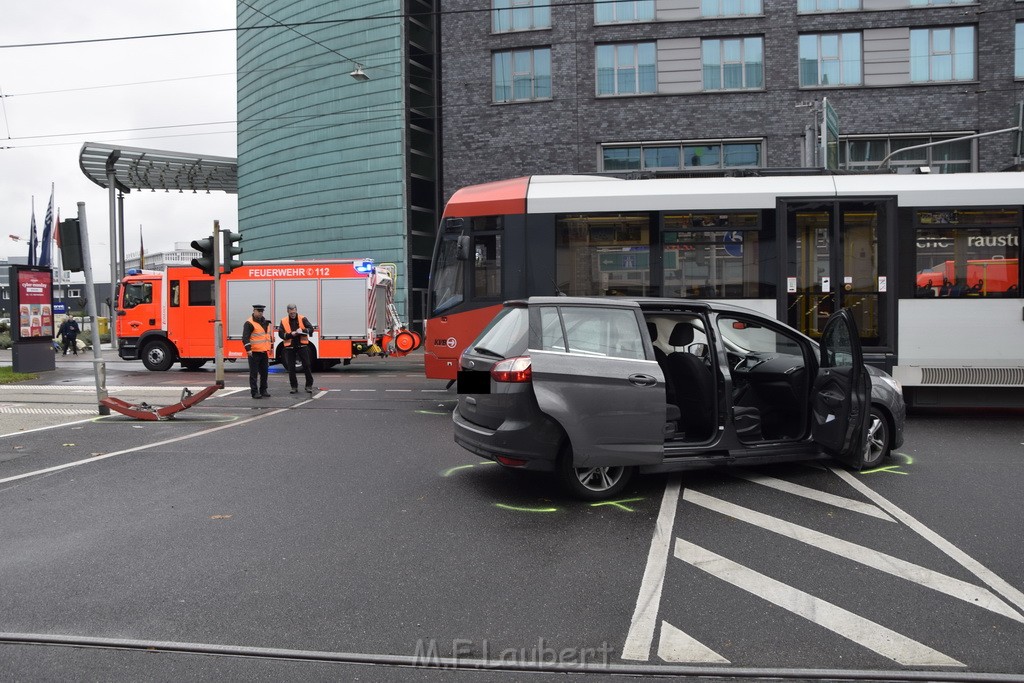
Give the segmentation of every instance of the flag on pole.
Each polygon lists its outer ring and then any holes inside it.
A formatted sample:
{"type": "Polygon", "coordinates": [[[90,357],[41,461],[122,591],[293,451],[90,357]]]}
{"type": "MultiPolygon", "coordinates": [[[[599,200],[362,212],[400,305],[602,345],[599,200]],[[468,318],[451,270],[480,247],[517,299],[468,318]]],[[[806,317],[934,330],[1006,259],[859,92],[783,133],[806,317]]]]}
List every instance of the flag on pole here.
{"type": "Polygon", "coordinates": [[[36,221],[34,213],[34,199],[33,204],[31,218],[29,244],[28,260],[27,263],[30,267],[36,265],[37,230],[36,221]]]}
{"type": "Polygon", "coordinates": [[[145,259],[143,241],[142,229],[142,225],[140,223],[140,251],[139,255],[140,265],[139,264],[140,269],[145,269],[145,259]]]}
{"type": "Polygon", "coordinates": [[[54,226],[54,240],[56,245],[58,249],[61,248],[60,233],[59,227],[60,225],[59,209],[58,209],[54,226]]]}
{"type": "Polygon", "coordinates": [[[44,227],[38,264],[40,266],[47,267],[51,267],[51,243],[54,231],[54,225],[53,221],[54,215],[54,187],[51,183],[51,194],[44,221],[44,227]]]}

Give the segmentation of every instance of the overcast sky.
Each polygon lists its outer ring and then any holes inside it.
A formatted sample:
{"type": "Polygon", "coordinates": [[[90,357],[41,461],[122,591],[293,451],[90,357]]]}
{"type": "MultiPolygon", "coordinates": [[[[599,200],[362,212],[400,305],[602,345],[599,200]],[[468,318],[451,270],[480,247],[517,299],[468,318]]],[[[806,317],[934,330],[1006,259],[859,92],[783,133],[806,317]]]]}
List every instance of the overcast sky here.
{"type": "MultiPolygon", "coordinates": [[[[27,241],[14,242],[9,235],[28,239],[34,195],[37,229],[41,237],[52,184],[55,188],[55,203],[62,219],[75,216],[78,202],[85,202],[96,281],[109,281],[109,223],[106,190],[86,178],[79,166],[79,154],[84,142],[100,142],[202,155],[236,157],[235,32],[33,47],[7,47],[20,44],[138,36],[235,28],[235,0],[101,0],[40,0],[36,2],[5,2],[0,29],[0,200],[0,257],[28,255],[27,241]]],[[[213,219],[219,219],[222,229],[237,229],[236,195],[133,191],[124,197],[126,252],[138,252],[140,224],[147,254],[212,233],[213,219]]]]}

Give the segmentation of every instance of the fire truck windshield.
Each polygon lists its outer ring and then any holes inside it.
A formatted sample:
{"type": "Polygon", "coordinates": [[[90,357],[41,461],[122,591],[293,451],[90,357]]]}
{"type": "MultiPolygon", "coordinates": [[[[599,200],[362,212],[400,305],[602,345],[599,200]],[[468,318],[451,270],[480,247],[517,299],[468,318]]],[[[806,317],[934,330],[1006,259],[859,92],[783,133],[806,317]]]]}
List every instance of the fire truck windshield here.
{"type": "Polygon", "coordinates": [[[152,289],[153,287],[152,283],[145,282],[139,283],[129,283],[124,286],[123,292],[122,307],[125,309],[130,309],[142,304],[152,303],[153,299],[152,289]]]}

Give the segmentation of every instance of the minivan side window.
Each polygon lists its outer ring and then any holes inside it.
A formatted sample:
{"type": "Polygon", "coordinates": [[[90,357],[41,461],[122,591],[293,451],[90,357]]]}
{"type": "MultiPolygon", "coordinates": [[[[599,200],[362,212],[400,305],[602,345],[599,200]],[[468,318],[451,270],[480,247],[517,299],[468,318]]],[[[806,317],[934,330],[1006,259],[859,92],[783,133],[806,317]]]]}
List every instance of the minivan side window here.
{"type": "Polygon", "coordinates": [[[645,358],[640,330],[636,315],[632,310],[609,308],[571,307],[561,307],[561,312],[570,352],[593,356],[601,356],[641,360],[645,358]]]}
{"type": "Polygon", "coordinates": [[[821,347],[825,350],[822,361],[824,367],[828,368],[843,367],[851,367],[853,363],[853,349],[847,325],[838,324],[831,327],[828,334],[821,342],[821,347]]]}

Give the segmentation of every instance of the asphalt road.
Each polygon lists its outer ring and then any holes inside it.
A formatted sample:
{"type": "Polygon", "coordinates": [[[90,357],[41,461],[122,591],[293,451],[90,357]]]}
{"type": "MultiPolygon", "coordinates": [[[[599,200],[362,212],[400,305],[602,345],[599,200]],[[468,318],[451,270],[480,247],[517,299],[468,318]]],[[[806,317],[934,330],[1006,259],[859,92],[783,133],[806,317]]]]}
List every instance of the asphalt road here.
{"type": "MultiPolygon", "coordinates": [[[[0,407],[0,675],[6,679],[92,678],[110,680],[199,678],[393,680],[517,680],[533,669],[574,671],[583,660],[590,675],[656,670],[666,674],[716,673],[722,677],[814,675],[835,678],[839,672],[883,671],[889,677],[1020,679],[1024,669],[1024,574],[1018,484],[1024,437],[1020,415],[929,415],[910,418],[905,448],[879,472],[851,473],[839,468],[800,465],[641,478],[619,501],[589,505],[568,499],[546,477],[504,471],[453,445],[449,420],[453,399],[441,382],[425,380],[416,355],[403,359],[365,359],[317,376],[317,394],[290,396],[284,375],[273,373],[270,399],[252,401],[241,368],[228,368],[228,389],[168,422],[140,422],[116,415],[96,418],[90,361],[69,361],[28,386],[4,387],[0,407]],[[3,412],[32,409],[85,410],[90,415],[3,412]],[[24,427],[36,419],[64,424],[58,428],[24,427]],[[443,668],[457,657],[466,670],[443,668]],[[501,666],[480,669],[482,659],[501,666]]],[[[196,389],[212,381],[212,372],[145,373],[139,365],[111,361],[107,367],[112,396],[171,404],[183,385],[196,389]]]]}

